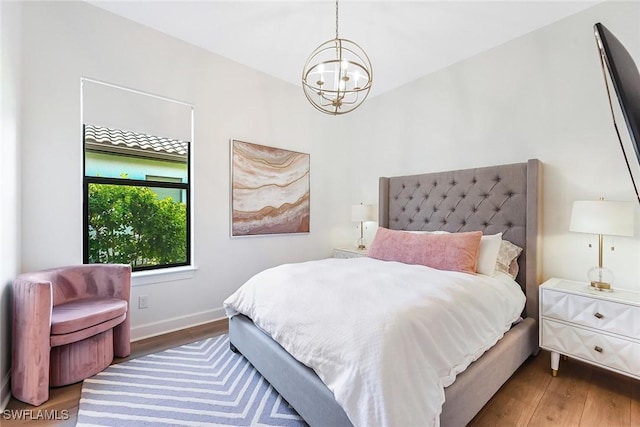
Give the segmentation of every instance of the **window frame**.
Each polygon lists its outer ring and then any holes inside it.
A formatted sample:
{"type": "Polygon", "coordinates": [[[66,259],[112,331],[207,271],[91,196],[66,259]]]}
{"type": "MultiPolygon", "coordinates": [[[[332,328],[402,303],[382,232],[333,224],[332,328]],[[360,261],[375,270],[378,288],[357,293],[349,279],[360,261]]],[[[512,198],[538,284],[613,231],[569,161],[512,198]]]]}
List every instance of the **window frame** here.
{"type": "MultiPolygon", "coordinates": [[[[90,264],[89,259],[89,188],[90,184],[102,184],[123,186],[130,187],[151,187],[171,189],[179,189],[185,191],[186,219],[186,258],[185,262],[147,266],[131,266],[133,272],[148,271],[160,271],[177,267],[193,266],[192,259],[192,216],[191,207],[192,203],[191,192],[191,187],[192,177],[191,173],[192,147],[193,141],[188,141],[187,154],[187,182],[167,182],[161,181],[103,177],[86,175],[86,155],[87,151],[85,133],[85,125],[83,122],[82,127],[82,164],[83,188],[83,264],[90,264]]],[[[130,157],[143,157],[139,156],[131,155],[130,157]]]]}

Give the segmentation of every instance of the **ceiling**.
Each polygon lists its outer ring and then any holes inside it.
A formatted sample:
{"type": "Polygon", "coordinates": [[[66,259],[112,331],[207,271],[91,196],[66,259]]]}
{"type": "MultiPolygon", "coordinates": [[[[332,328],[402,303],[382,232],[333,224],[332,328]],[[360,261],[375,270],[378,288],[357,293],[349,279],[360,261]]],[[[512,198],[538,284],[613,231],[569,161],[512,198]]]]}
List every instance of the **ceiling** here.
{"type": "MultiPolygon", "coordinates": [[[[497,1],[382,1],[342,0],[339,4],[339,36],[356,42],[366,51],[372,62],[374,82],[370,96],[379,95],[425,75],[514,39],[599,3],[601,1],[527,1],[523,0],[497,1]]],[[[300,85],[302,68],[309,54],[322,43],[335,37],[335,4],[334,0],[314,1],[216,1],[89,1],[91,4],[296,85],[300,85]]]]}

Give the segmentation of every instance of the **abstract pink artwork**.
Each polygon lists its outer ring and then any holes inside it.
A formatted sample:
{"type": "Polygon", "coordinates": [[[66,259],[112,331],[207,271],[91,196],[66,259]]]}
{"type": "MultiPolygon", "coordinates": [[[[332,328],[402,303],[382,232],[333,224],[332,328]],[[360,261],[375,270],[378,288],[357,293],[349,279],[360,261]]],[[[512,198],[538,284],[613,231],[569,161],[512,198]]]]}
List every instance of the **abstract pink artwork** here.
{"type": "Polygon", "coordinates": [[[232,172],[231,176],[232,192],[232,223],[231,230],[232,236],[239,236],[309,232],[310,204],[310,158],[309,154],[233,140],[231,144],[232,172]]]}

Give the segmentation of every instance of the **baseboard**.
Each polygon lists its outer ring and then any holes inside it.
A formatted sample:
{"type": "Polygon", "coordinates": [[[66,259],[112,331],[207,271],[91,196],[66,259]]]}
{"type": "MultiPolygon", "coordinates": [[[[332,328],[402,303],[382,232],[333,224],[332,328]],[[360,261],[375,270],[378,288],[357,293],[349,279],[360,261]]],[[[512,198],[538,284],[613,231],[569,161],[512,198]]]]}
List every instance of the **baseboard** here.
{"type": "Polygon", "coordinates": [[[201,312],[150,323],[131,328],[131,341],[133,342],[184,329],[200,325],[225,318],[225,313],[224,308],[218,308],[201,312]]]}
{"type": "Polygon", "coordinates": [[[10,382],[11,374],[10,369],[1,380],[0,387],[0,412],[4,411],[8,404],[11,397],[10,388],[10,382]]]}

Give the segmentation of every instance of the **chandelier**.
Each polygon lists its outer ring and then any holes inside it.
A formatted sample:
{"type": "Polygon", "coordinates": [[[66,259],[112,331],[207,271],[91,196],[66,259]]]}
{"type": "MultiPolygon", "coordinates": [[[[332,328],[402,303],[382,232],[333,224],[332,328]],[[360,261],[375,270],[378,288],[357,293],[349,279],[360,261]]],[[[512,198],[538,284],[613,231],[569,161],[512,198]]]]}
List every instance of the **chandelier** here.
{"type": "Polygon", "coordinates": [[[338,1],[336,0],[336,28],[335,39],[327,41],[314,50],[306,61],[302,75],[302,86],[306,97],[315,108],[324,113],[334,115],[345,114],[355,109],[362,104],[368,95],[371,88],[373,75],[370,60],[362,48],[352,41],[339,38],[338,31],[338,1]]]}

